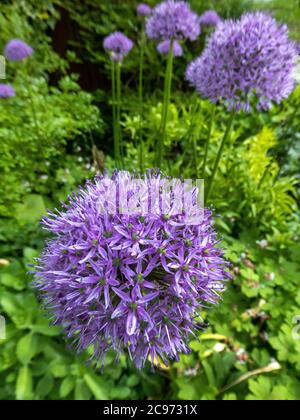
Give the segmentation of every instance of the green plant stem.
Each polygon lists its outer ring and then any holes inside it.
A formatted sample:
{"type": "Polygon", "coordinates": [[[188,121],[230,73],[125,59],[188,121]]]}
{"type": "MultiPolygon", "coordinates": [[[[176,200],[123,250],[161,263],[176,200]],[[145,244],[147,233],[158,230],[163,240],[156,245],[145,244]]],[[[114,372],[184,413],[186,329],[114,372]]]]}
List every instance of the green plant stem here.
{"type": "Polygon", "coordinates": [[[114,154],[117,168],[118,166],[119,168],[120,155],[119,151],[118,132],[117,122],[116,109],[116,64],[113,60],[112,63],[112,67],[111,65],[112,73],[112,101],[113,121],[113,129],[114,149],[114,154]]]}
{"type": "Polygon", "coordinates": [[[122,146],[121,125],[121,63],[118,62],[116,65],[116,116],[117,124],[116,122],[117,132],[117,154],[119,163],[123,166],[122,151],[122,146]]]}
{"type": "Polygon", "coordinates": [[[192,142],[194,162],[195,174],[195,175],[198,180],[198,168],[197,151],[197,140],[194,134],[192,132],[192,142]]]}
{"type": "Polygon", "coordinates": [[[187,135],[191,137],[192,142],[193,158],[194,163],[195,173],[196,178],[198,178],[198,169],[197,150],[197,140],[194,134],[195,122],[195,118],[198,112],[200,107],[197,102],[196,103],[192,111],[192,115],[191,122],[187,135]]]}
{"type": "Polygon", "coordinates": [[[206,166],[207,162],[209,147],[212,133],[215,116],[216,110],[216,103],[212,104],[210,121],[209,126],[208,135],[205,146],[204,159],[203,161],[202,174],[201,176],[203,180],[205,177],[206,166]]]}
{"type": "Polygon", "coordinates": [[[140,172],[143,173],[144,171],[144,156],[143,133],[143,113],[144,109],[143,102],[143,77],[144,63],[145,41],[145,33],[143,28],[141,32],[140,51],[139,76],[139,104],[140,108],[139,129],[139,160],[140,172]]]}
{"type": "Polygon", "coordinates": [[[169,105],[171,94],[172,79],[174,54],[173,51],[174,40],[171,40],[170,47],[170,51],[168,57],[166,73],[165,80],[164,97],[162,113],[161,128],[161,132],[158,141],[157,167],[160,168],[162,163],[164,146],[165,142],[166,134],[166,129],[168,117],[169,105]]]}
{"type": "Polygon", "coordinates": [[[220,161],[222,157],[225,145],[229,138],[235,115],[235,111],[234,109],[231,113],[224,136],[221,143],[216,160],[214,166],[212,174],[207,188],[205,192],[205,198],[206,202],[209,199],[212,188],[214,181],[219,165],[220,161]]]}

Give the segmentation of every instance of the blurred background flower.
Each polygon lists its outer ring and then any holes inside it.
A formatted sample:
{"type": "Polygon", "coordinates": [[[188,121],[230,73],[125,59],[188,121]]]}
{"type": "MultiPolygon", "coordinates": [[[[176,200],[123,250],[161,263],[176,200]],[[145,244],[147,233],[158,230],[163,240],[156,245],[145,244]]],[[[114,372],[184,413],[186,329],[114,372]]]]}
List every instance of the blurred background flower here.
{"type": "Polygon", "coordinates": [[[6,45],[4,49],[4,54],[7,59],[11,61],[21,61],[27,58],[33,54],[33,50],[32,47],[23,41],[18,39],[11,39],[6,45]]]}
{"type": "Polygon", "coordinates": [[[11,85],[5,84],[0,84],[0,98],[4,99],[9,98],[15,96],[15,90],[11,85]]]}

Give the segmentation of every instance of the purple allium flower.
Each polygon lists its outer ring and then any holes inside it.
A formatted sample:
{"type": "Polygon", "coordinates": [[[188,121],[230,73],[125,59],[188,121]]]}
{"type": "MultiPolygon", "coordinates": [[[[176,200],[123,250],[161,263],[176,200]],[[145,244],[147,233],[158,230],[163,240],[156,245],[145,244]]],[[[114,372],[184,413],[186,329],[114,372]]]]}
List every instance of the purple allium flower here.
{"type": "Polygon", "coordinates": [[[151,16],[146,25],[146,33],[150,39],[163,40],[178,39],[176,40],[187,39],[193,41],[197,39],[200,33],[200,27],[198,15],[192,11],[189,4],[184,1],[168,0],[159,4],[154,8],[151,16]]]}
{"type": "Polygon", "coordinates": [[[213,26],[215,26],[222,21],[219,15],[213,10],[208,10],[201,15],[199,19],[200,25],[213,26]]]}
{"type": "Polygon", "coordinates": [[[4,50],[4,54],[7,59],[11,61],[20,61],[25,59],[33,54],[33,48],[23,41],[18,39],[12,39],[6,45],[4,50]]]}
{"type": "Polygon", "coordinates": [[[151,12],[152,14],[152,9],[149,5],[144,3],[140,3],[137,7],[137,12],[138,16],[143,16],[145,17],[150,16],[151,12]]]}
{"type": "Polygon", "coordinates": [[[6,84],[0,84],[0,97],[1,99],[5,99],[16,96],[15,95],[15,91],[14,88],[10,85],[6,84]]]}
{"type": "Polygon", "coordinates": [[[114,32],[105,38],[103,44],[104,48],[109,52],[112,60],[115,61],[119,62],[123,61],[124,57],[130,52],[133,47],[133,42],[126,36],[123,33],[119,32],[114,32]]]}
{"type": "MultiPolygon", "coordinates": [[[[170,45],[171,41],[167,40],[166,41],[162,41],[157,47],[158,52],[162,55],[168,55],[170,51],[170,45]]],[[[179,42],[175,40],[173,44],[173,51],[174,57],[179,57],[183,55],[183,51],[182,47],[179,42]]]]}
{"type": "Polygon", "coordinates": [[[287,26],[279,25],[274,18],[264,13],[258,12],[244,14],[238,22],[230,20],[219,23],[215,31],[208,40],[208,44],[201,56],[189,65],[186,74],[186,78],[196,89],[201,94],[215,103],[222,99],[231,108],[250,110],[253,96],[258,99],[257,109],[268,109],[273,101],[278,103],[292,92],[295,85],[295,71],[297,60],[297,52],[295,43],[289,40],[287,26]]]}
{"type": "MultiPolygon", "coordinates": [[[[89,181],[79,193],[70,197],[63,212],[50,213],[43,221],[44,228],[54,234],[54,238],[48,242],[35,268],[35,284],[46,306],[53,315],[55,324],[63,325],[68,336],[80,352],[93,345],[93,355],[90,360],[104,362],[106,352],[111,348],[118,354],[127,351],[137,367],[142,368],[148,359],[153,363],[158,356],[167,364],[169,359],[178,359],[178,352],[189,352],[188,341],[202,326],[199,315],[204,305],[218,303],[218,293],[224,289],[224,281],[229,278],[228,265],[218,244],[218,238],[212,226],[211,213],[188,201],[185,213],[179,212],[176,201],[184,189],[180,180],[171,180],[171,198],[167,213],[162,212],[162,186],[163,180],[159,174],[150,174],[136,180],[127,172],[116,172],[111,179],[108,175],[97,177],[94,182],[89,181]],[[192,223],[187,223],[186,214],[196,215],[192,223]]],[[[195,198],[197,190],[193,187],[190,194],[195,198]]]]}

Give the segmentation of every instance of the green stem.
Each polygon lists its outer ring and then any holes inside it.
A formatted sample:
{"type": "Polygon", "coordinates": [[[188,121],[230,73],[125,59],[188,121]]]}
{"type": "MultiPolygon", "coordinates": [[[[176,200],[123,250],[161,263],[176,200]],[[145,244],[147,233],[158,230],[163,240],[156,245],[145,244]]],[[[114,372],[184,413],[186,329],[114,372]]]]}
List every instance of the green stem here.
{"type": "Polygon", "coordinates": [[[206,166],[207,162],[209,147],[212,133],[213,125],[215,117],[216,109],[216,103],[212,104],[210,122],[209,127],[207,140],[205,146],[204,160],[203,161],[202,175],[201,176],[203,180],[205,177],[206,166]]]}
{"type": "Polygon", "coordinates": [[[192,142],[194,162],[195,174],[195,175],[198,180],[198,169],[197,152],[197,142],[196,137],[193,132],[192,135],[192,142]]]}
{"type": "Polygon", "coordinates": [[[116,104],[117,102],[116,108],[117,130],[117,139],[118,157],[121,162],[121,166],[123,166],[123,162],[122,153],[123,153],[122,144],[121,122],[121,63],[117,62],[116,75],[116,104]]]}
{"type": "Polygon", "coordinates": [[[120,157],[119,153],[118,132],[117,122],[116,111],[116,65],[114,61],[112,61],[112,101],[113,121],[113,129],[114,149],[114,154],[117,168],[118,166],[119,168],[119,163],[120,157]]]}
{"type": "Polygon", "coordinates": [[[139,164],[141,173],[145,172],[144,171],[144,163],[143,130],[143,113],[144,109],[143,104],[143,76],[144,62],[145,40],[145,33],[143,29],[142,28],[141,35],[140,52],[139,75],[139,104],[140,108],[139,129],[139,164]]]}
{"type": "Polygon", "coordinates": [[[225,145],[230,135],[233,122],[235,115],[236,110],[232,110],[224,136],[219,149],[218,154],[216,159],[211,177],[209,182],[208,187],[205,192],[205,200],[207,201],[209,198],[212,188],[214,181],[219,165],[220,161],[222,157],[225,145]]]}
{"type": "Polygon", "coordinates": [[[167,122],[168,118],[169,104],[171,96],[172,77],[173,67],[173,63],[174,55],[173,50],[174,40],[171,40],[166,72],[165,81],[164,98],[162,114],[161,127],[161,132],[158,141],[157,167],[160,168],[162,163],[164,145],[165,143],[167,122]]]}
{"type": "Polygon", "coordinates": [[[187,134],[188,138],[191,137],[192,142],[193,156],[195,172],[196,178],[198,178],[198,172],[197,153],[197,140],[194,133],[195,123],[195,118],[199,111],[199,107],[200,108],[197,102],[196,101],[195,105],[192,110],[192,114],[191,123],[187,134]]]}

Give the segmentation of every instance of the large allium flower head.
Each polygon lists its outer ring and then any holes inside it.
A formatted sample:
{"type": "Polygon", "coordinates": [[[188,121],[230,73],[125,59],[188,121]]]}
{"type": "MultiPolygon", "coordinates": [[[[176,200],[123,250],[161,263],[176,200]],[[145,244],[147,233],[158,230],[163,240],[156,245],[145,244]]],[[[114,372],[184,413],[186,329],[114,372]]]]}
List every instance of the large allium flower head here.
{"type": "Polygon", "coordinates": [[[3,99],[7,99],[15,96],[15,92],[14,88],[10,85],[6,84],[0,84],[0,98],[3,99]]]}
{"type": "Polygon", "coordinates": [[[140,3],[137,7],[137,12],[138,16],[147,17],[151,15],[152,11],[152,9],[149,5],[144,3],[140,3]]]}
{"type": "Polygon", "coordinates": [[[190,6],[187,2],[183,1],[168,0],[159,4],[154,8],[151,16],[146,25],[146,33],[150,39],[155,39],[160,41],[164,40],[177,39],[177,40],[188,39],[192,41],[196,40],[200,34],[199,16],[191,10],[190,6]]]}
{"type": "Polygon", "coordinates": [[[186,75],[187,80],[193,85],[200,94],[214,102],[223,100],[229,108],[243,109],[248,111],[253,107],[253,102],[257,101],[257,109],[268,109],[273,101],[279,103],[283,98],[287,98],[294,88],[295,84],[295,72],[297,61],[297,51],[295,43],[289,40],[287,26],[279,25],[274,18],[265,13],[257,12],[244,14],[238,22],[230,20],[219,23],[215,31],[209,39],[203,54],[188,67],[186,75]]]}
{"type": "Polygon", "coordinates": [[[211,26],[215,26],[222,21],[219,15],[213,10],[208,10],[201,15],[199,19],[200,25],[211,26]]]}
{"type": "Polygon", "coordinates": [[[202,326],[199,315],[203,305],[218,303],[218,293],[223,290],[225,280],[229,278],[228,265],[218,244],[217,236],[212,226],[211,212],[198,204],[196,187],[189,187],[180,180],[163,179],[159,173],[149,173],[142,178],[135,179],[129,172],[117,172],[111,177],[106,175],[97,177],[94,182],[89,182],[78,194],[71,197],[62,212],[51,213],[43,221],[44,228],[55,236],[48,242],[35,268],[35,286],[39,291],[42,299],[54,318],[55,323],[64,326],[66,334],[72,338],[79,352],[92,345],[94,350],[91,360],[103,362],[107,350],[114,349],[116,353],[127,352],[137,367],[141,369],[149,358],[153,365],[158,356],[166,363],[171,359],[177,359],[180,352],[189,353],[188,340],[202,326]]]}
{"type": "MultiPolygon", "coordinates": [[[[169,40],[165,40],[167,41],[162,41],[162,42],[158,44],[157,48],[158,52],[162,55],[168,55],[170,51],[171,41],[169,40]]],[[[179,42],[175,40],[173,43],[173,51],[174,57],[179,57],[183,55],[183,51],[182,47],[179,42]]]]}
{"type": "Polygon", "coordinates": [[[4,54],[7,59],[11,61],[21,61],[27,58],[33,54],[33,48],[23,41],[18,39],[11,39],[6,45],[4,50],[4,54]]]}
{"type": "Polygon", "coordinates": [[[104,48],[110,53],[110,56],[112,60],[118,62],[122,62],[125,56],[130,52],[133,47],[133,42],[126,36],[123,33],[119,32],[114,32],[105,38],[103,44],[104,48]]]}

